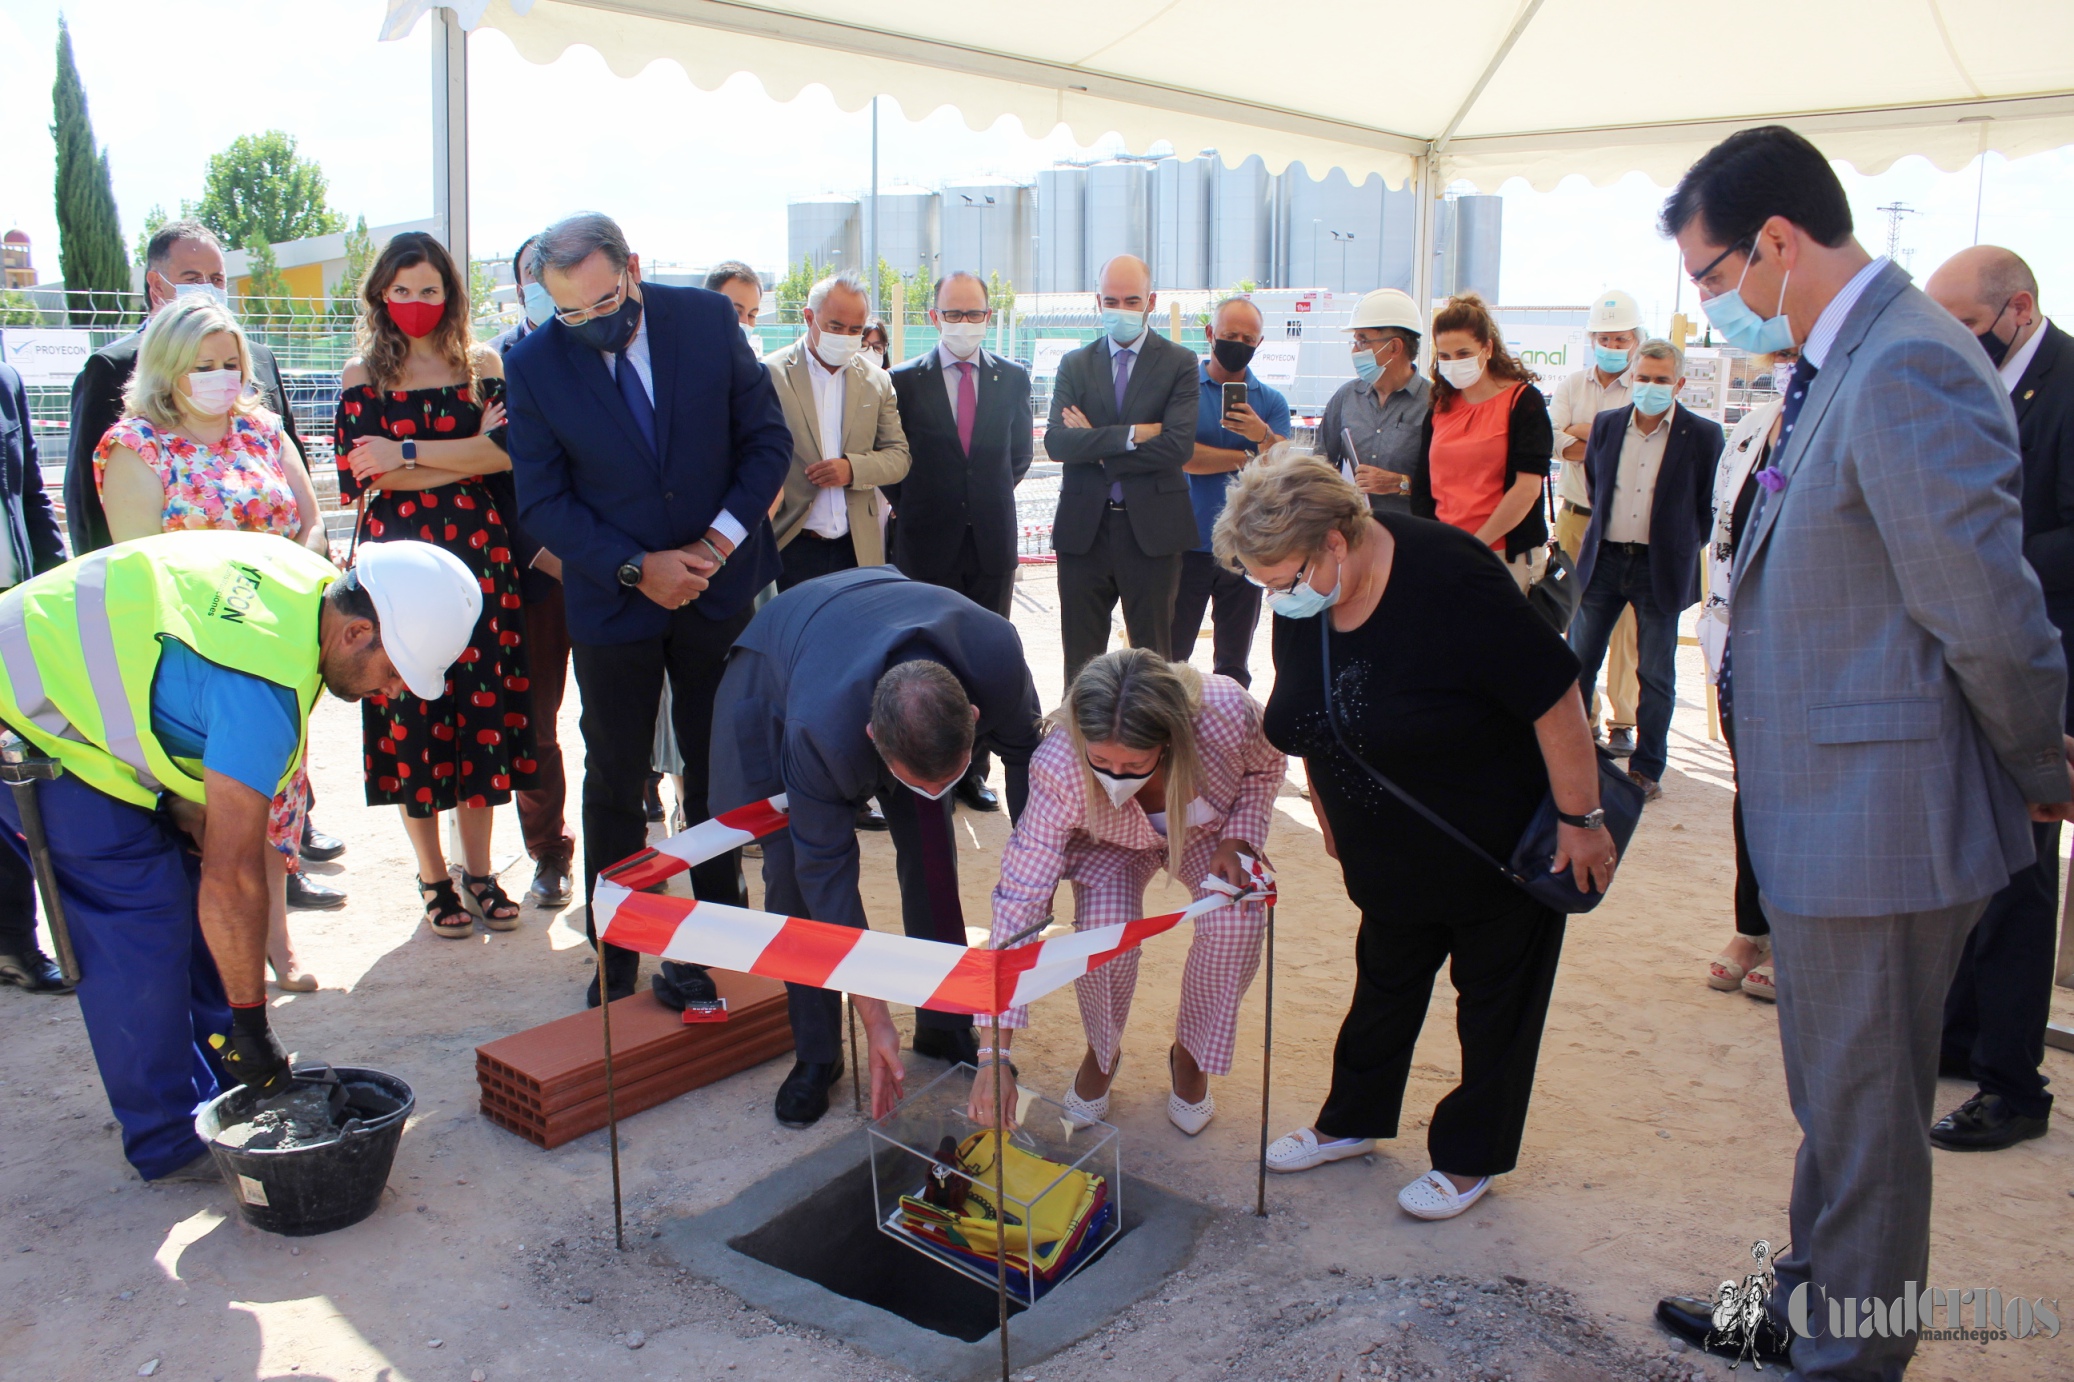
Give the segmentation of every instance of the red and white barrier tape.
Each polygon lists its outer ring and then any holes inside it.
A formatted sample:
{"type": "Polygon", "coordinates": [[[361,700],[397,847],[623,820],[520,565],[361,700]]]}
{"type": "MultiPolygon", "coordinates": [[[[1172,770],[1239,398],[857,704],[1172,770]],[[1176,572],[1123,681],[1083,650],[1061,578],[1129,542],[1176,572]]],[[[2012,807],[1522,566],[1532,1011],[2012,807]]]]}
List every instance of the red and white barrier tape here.
{"type": "Polygon", "coordinates": [[[1241,856],[1254,881],[1244,891],[1215,876],[1204,881],[1211,894],[1181,911],[1076,933],[1006,950],[984,950],[639,891],[787,825],[783,795],[736,809],[699,824],[600,874],[592,907],[607,943],[672,960],[718,967],[945,1012],[991,1014],[1027,1004],[1167,930],[1230,904],[1273,900],[1274,878],[1257,860],[1241,856]]]}

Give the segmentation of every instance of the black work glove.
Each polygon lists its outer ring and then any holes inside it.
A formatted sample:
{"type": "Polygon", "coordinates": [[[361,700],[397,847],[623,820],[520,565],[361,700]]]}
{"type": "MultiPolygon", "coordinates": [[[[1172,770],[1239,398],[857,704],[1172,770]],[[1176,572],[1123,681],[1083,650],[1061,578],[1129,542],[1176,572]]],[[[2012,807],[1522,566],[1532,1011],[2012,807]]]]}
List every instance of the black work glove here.
{"type": "Polygon", "coordinates": [[[227,1039],[213,1034],[210,1040],[231,1079],[248,1087],[258,1096],[264,1098],[280,1093],[289,1086],[291,1076],[287,1054],[269,1025],[266,1006],[262,1003],[248,1007],[232,1007],[232,1031],[227,1039]]]}

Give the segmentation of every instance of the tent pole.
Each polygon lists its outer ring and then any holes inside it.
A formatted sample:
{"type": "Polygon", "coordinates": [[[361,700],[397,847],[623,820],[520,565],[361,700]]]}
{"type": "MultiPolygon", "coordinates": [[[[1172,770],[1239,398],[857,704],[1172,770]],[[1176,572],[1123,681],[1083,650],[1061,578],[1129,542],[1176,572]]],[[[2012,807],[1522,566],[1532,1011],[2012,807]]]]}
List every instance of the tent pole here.
{"type": "MultiPolygon", "coordinates": [[[[880,300],[879,250],[879,209],[877,200],[879,189],[879,152],[878,97],[874,96],[871,102],[871,184],[868,206],[868,246],[866,252],[866,277],[870,287],[871,314],[879,317],[885,309],[880,300]]],[[[892,344],[889,332],[889,349],[892,344]]]]}
{"type": "Polygon", "coordinates": [[[433,11],[434,25],[430,36],[434,154],[433,184],[436,222],[442,239],[466,276],[469,261],[468,120],[467,36],[455,9],[443,6],[433,11]]]}
{"type": "MultiPolygon", "coordinates": [[[[1412,186],[1414,193],[1414,229],[1411,295],[1423,320],[1432,312],[1435,247],[1434,240],[1438,189],[1435,185],[1435,156],[1431,151],[1415,159],[1412,186]]],[[[1431,360],[1431,331],[1422,331],[1420,343],[1421,367],[1431,360]]]]}

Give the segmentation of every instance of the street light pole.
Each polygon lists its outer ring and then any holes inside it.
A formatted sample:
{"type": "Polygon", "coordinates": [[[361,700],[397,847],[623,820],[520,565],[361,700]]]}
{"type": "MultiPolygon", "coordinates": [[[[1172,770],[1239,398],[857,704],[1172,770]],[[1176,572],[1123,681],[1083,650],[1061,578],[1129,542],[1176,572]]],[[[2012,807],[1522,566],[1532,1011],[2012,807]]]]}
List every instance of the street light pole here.
{"type": "Polygon", "coordinates": [[[878,97],[874,96],[871,102],[871,184],[868,203],[868,244],[866,252],[868,285],[871,316],[881,316],[879,272],[878,202],[879,166],[878,97]]]}

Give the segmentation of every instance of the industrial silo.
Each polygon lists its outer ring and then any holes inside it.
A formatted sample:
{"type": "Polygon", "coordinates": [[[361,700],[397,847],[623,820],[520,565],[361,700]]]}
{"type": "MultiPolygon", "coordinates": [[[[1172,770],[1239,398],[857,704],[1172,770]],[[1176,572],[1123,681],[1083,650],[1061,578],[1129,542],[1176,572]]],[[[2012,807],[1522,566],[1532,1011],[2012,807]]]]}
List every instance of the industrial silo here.
{"type": "Polygon", "coordinates": [[[825,196],[792,202],[788,206],[788,266],[795,266],[804,260],[811,261],[817,272],[862,267],[860,206],[856,199],[838,196],[825,196]]]}
{"type": "Polygon", "coordinates": [[[1334,293],[1364,293],[1384,284],[1381,277],[1386,238],[1385,193],[1381,177],[1373,175],[1357,187],[1336,167],[1322,179],[1313,179],[1302,163],[1295,163],[1280,175],[1278,258],[1278,281],[1291,288],[1321,288],[1334,293]]]}
{"type": "Polygon", "coordinates": [[[1474,290],[1490,304],[1499,302],[1502,231],[1502,198],[1491,194],[1448,198],[1436,209],[1435,228],[1436,258],[1434,269],[1434,294],[1438,298],[1474,290]]]}
{"type": "Polygon", "coordinates": [[[892,188],[877,195],[877,232],[879,257],[898,274],[909,275],[919,268],[927,270],[932,278],[936,275],[939,252],[940,209],[938,195],[924,188],[905,186],[892,188]]]}
{"type": "Polygon", "coordinates": [[[1151,259],[1157,289],[1198,289],[1213,286],[1209,272],[1211,194],[1216,157],[1214,150],[1206,150],[1202,156],[1190,159],[1164,158],[1151,167],[1151,259]]]}
{"type": "Polygon", "coordinates": [[[1085,214],[1086,169],[1076,167],[1056,167],[1038,172],[1036,216],[1037,228],[1035,248],[1037,292],[1089,292],[1093,287],[1085,252],[1085,214]]]}
{"type": "Polygon", "coordinates": [[[1209,288],[1228,289],[1246,280],[1263,286],[1273,283],[1272,224],[1273,181],[1259,156],[1251,156],[1235,169],[1216,159],[1212,171],[1209,288]]]}
{"type": "Polygon", "coordinates": [[[1035,290],[1032,274],[1033,225],[1031,188],[1005,180],[984,180],[945,186],[941,194],[941,249],[939,277],[961,270],[974,273],[984,279],[997,272],[1002,280],[1024,292],[1035,290]]]}
{"type": "Polygon", "coordinates": [[[1103,264],[1116,255],[1127,254],[1150,260],[1149,213],[1149,172],[1145,165],[1136,161],[1095,164],[1086,170],[1085,247],[1090,286],[1103,264]]]}

